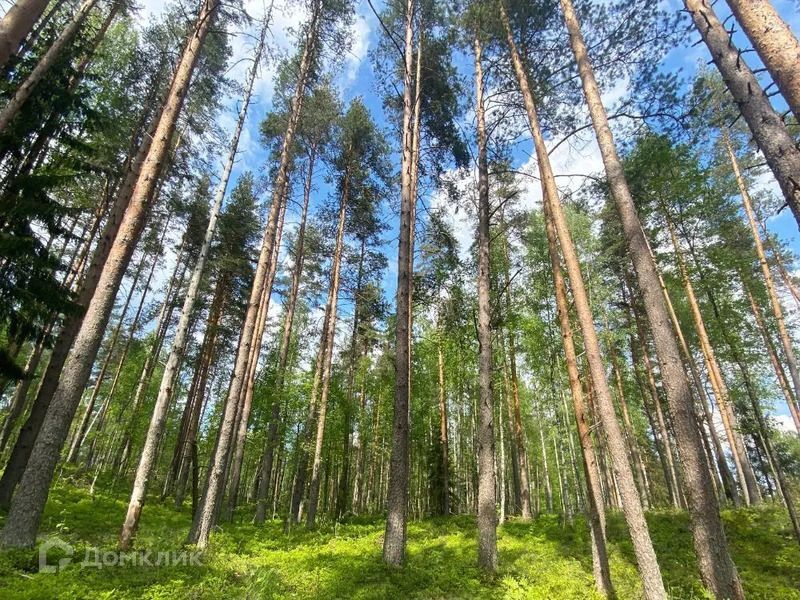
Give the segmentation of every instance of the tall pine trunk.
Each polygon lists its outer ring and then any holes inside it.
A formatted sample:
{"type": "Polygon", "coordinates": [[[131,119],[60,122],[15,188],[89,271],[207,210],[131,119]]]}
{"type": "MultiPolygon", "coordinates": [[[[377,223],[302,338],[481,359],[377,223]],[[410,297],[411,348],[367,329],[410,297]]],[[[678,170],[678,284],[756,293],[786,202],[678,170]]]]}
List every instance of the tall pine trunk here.
{"type": "Polygon", "coordinates": [[[483,94],[482,48],[479,35],[475,34],[474,49],[478,158],[478,266],[477,281],[478,303],[478,336],[479,348],[478,365],[479,399],[477,446],[478,476],[478,565],[488,571],[495,571],[497,567],[497,525],[494,462],[495,446],[493,427],[493,397],[492,374],[493,368],[491,306],[490,241],[490,210],[487,141],[483,94]]]}
{"type": "Polygon", "coordinates": [[[705,324],[679,244],[674,226],[669,216],[665,214],[679,270],[691,311],[698,337],[707,367],[710,382],[719,407],[722,420],[731,447],[731,451],[746,504],[754,504],[760,501],[760,494],[751,463],[748,457],[735,414],[731,404],[729,392],[710,341],[705,324]]]}
{"type": "Polygon", "coordinates": [[[624,438],[617,420],[601,354],[595,326],[576,251],[558,196],[557,187],[539,122],[533,94],[529,86],[525,70],[514,41],[505,7],[501,1],[500,10],[515,73],[521,90],[538,159],[544,200],[549,217],[552,221],[564,259],[583,340],[591,381],[613,464],[616,483],[622,498],[622,506],[632,540],[645,595],[649,600],[666,598],[666,593],[633,475],[632,469],[627,457],[624,438]]]}
{"type": "Polygon", "coordinates": [[[275,382],[275,396],[271,410],[266,444],[261,461],[259,483],[257,493],[257,507],[254,522],[262,525],[266,518],[267,498],[273,467],[274,455],[277,444],[281,416],[280,412],[291,346],[291,341],[294,318],[305,259],[305,233],[313,179],[316,149],[312,147],[308,159],[302,214],[294,249],[294,267],[292,273],[291,286],[285,314],[275,382]]]}
{"type": "MultiPolygon", "coordinates": [[[[684,0],[684,6],[690,15],[737,106],[749,127],[757,144],[779,184],[787,204],[800,225],[800,153],[791,134],[778,113],[773,108],[768,97],[761,88],[758,81],[742,57],[742,52],[733,45],[730,35],[718,18],[711,3],[701,0],[684,0]]],[[[795,63],[793,72],[797,72],[797,56],[791,59],[795,63]]]]}
{"type": "Polygon", "coordinates": [[[391,566],[400,566],[404,562],[405,554],[409,487],[410,388],[409,365],[410,358],[409,329],[411,307],[409,294],[412,276],[410,268],[412,219],[414,199],[412,185],[412,85],[414,0],[406,0],[405,16],[404,79],[402,134],[401,189],[400,224],[398,250],[398,274],[396,298],[396,324],[394,417],[392,431],[392,448],[390,461],[387,504],[388,512],[383,547],[383,561],[391,566]]]}
{"type": "Polygon", "coordinates": [[[606,597],[614,597],[614,591],[610,573],[606,540],[605,506],[600,481],[597,460],[585,408],[572,329],[569,316],[569,305],[564,278],[558,253],[556,235],[550,219],[545,218],[545,225],[556,299],[556,304],[564,351],[567,371],[577,429],[581,447],[588,498],[588,517],[591,537],[594,581],[598,591],[606,597]]]}
{"type": "Polygon", "coordinates": [[[0,67],[5,67],[11,57],[17,54],[21,45],[43,13],[49,4],[49,0],[18,0],[6,13],[0,22],[0,67]]]}
{"type": "Polygon", "coordinates": [[[632,259],[654,342],[675,431],[679,453],[684,472],[684,482],[696,553],[703,582],[716,596],[739,600],[744,596],[735,566],[730,556],[726,537],[713,491],[707,484],[707,476],[702,441],[697,428],[693,400],[664,298],[660,290],[657,268],[650,254],[617,151],[606,113],[574,8],[570,0],[560,0],[572,48],[612,194],[616,204],[629,253],[632,259]]]}
{"type": "Polygon", "coordinates": [[[775,286],[766,256],[757,224],[751,200],[735,154],[729,138],[726,134],[724,140],[731,164],[740,193],[745,213],[750,227],[759,264],[763,277],[769,300],[778,330],[778,335],[784,354],[793,386],[793,400],[788,404],[793,415],[797,412],[797,408],[800,404],[800,375],[792,342],[786,326],[782,305],[777,295],[775,286]]]}
{"type": "Polygon", "coordinates": [[[17,88],[13,96],[0,111],[0,134],[6,131],[9,125],[19,112],[38,85],[60,58],[62,53],[72,41],[98,0],[84,0],[70,21],[51,45],[25,80],[17,88]]]}
{"type": "Polygon", "coordinates": [[[322,7],[319,2],[314,2],[312,12],[299,66],[298,77],[289,120],[282,144],[276,179],[273,188],[270,209],[245,317],[234,367],[233,376],[214,454],[208,474],[206,489],[200,500],[189,536],[189,541],[203,548],[207,545],[219,489],[224,485],[223,476],[237,410],[238,399],[246,382],[248,362],[253,345],[260,346],[261,340],[254,335],[260,303],[272,262],[279,215],[287,188],[293,141],[301,114],[308,78],[316,57],[322,7]]]}

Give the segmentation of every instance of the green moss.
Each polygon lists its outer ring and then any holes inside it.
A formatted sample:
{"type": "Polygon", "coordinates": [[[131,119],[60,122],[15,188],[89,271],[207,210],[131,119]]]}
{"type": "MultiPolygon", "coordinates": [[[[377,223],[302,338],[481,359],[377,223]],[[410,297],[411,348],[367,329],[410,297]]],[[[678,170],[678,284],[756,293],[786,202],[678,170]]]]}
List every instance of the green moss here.
{"type": "MultiPolygon", "coordinates": [[[[249,525],[249,510],[243,510],[234,524],[226,524],[213,537],[210,551],[204,557],[202,566],[123,567],[83,568],[74,563],[58,574],[37,573],[37,553],[16,551],[0,553],[0,597],[7,599],[92,598],[134,599],[185,598],[313,598],[400,599],[487,598],[536,599],[595,597],[588,532],[582,520],[569,524],[553,515],[544,515],[529,523],[511,519],[499,529],[500,572],[487,577],[476,566],[475,520],[466,516],[409,523],[407,565],[401,569],[389,569],[380,562],[384,521],[377,519],[358,519],[346,524],[325,523],[311,532],[300,526],[285,534],[281,522],[271,522],[260,528],[249,525]]],[[[749,598],[800,598],[800,547],[794,542],[786,519],[779,507],[726,511],[724,516],[733,551],[749,598]]],[[[43,531],[75,545],[75,557],[82,557],[87,547],[113,550],[125,507],[124,497],[99,494],[92,499],[84,489],[64,483],[53,490],[43,523],[43,531]]],[[[666,584],[673,598],[707,598],[697,575],[688,522],[685,513],[663,510],[647,515],[666,584]]],[[[153,551],[180,551],[191,519],[188,510],[179,511],[153,501],[146,508],[136,546],[153,551]]],[[[630,541],[619,514],[609,517],[610,555],[614,582],[620,598],[641,598],[630,541]]]]}

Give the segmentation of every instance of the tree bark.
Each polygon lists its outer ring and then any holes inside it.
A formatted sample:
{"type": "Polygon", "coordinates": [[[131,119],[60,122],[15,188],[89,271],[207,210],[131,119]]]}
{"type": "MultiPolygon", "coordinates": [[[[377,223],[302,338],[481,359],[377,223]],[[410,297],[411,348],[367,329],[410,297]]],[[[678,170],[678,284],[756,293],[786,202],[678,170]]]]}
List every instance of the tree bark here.
{"type": "Polygon", "coordinates": [[[800,121],[800,50],[800,44],[788,25],[780,16],[769,0],[728,0],[728,5],[745,32],[797,120],[800,121]]]}
{"type": "Polygon", "coordinates": [[[308,78],[317,53],[318,40],[322,7],[319,2],[314,2],[299,67],[297,84],[292,102],[292,109],[282,145],[276,178],[273,188],[269,215],[262,242],[261,248],[242,330],[226,406],[218,437],[218,442],[208,474],[206,489],[200,501],[189,536],[189,543],[195,543],[200,549],[207,546],[218,490],[224,483],[222,479],[237,410],[237,401],[241,394],[247,374],[247,365],[253,344],[260,346],[261,340],[254,335],[258,311],[273,257],[277,226],[287,186],[294,137],[301,114],[308,78]]]}
{"type": "Polygon", "coordinates": [[[787,204],[800,224],[800,155],[800,150],[795,146],[795,141],[780,116],[774,109],[755,76],[743,59],[741,51],[734,46],[727,31],[719,20],[711,4],[701,0],[684,0],[684,4],[708,49],[726,85],[750,129],[757,144],[779,184],[787,204]]]}
{"type": "Polygon", "coordinates": [[[627,458],[624,438],[617,420],[610,391],[606,377],[595,326],[577,255],[557,193],[555,178],[550,165],[548,153],[540,127],[533,95],[530,89],[524,67],[517,51],[504,5],[501,1],[500,10],[513,65],[522,94],[538,158],[544,201],[558,239],[565,262],[579,323],[583,337],[584,346],[599,413],[603,424],[612,460],[618,488],[622,498],[622,506],[630,532],[646,597],[650,599],[666,598],[666,593],[630,464],[627,458]]]}
{"type": "Polygon", "coordinates": [[[314,528],[319,499],[320,475],[322,464],[322,453],[326,420],[328,399],[330,388],[332,360],[336,328],[338,296],[340,284],[340,274],[345,232],[347,205],[349,201],[349,171],[344,176],[339,211],[337,233],[331,268],[331,278],[327,303],[327,314],[326,324],[327,328],[323,333],[322,361],[321,366],[320,394],[317,406],[316,432],[309,493],[307,516],[307,527],[314,528]]]}
{"type": "Polygon", "coordinates": [[[497,525],[494,464],[495,446],[493,427],[493,395],[492,376],[493,366],[491,308],[490,239],[490,209],[486,129],[483,94],[482,48],[479,35],[475,34],[473,43],[474,49],[478,156],[478,266],[477,281],[478,303],[478,336],[479,348],[478,365],[479,401],[477,443],[478,479],[478,563],[481,568],[493,572],[497,569],[497,525]]]}
{"type": "Polygon", "coordinates": [[[308,160],[307,172],[304,187],[304,196],[302,214],[294,249],[294,267],[292,273],[291,286],[285,314],[275,382],[275,398],[272,405],[265,449],[261,461],[261,467],[257,498],[257,507],[254,522],[258,525],[263,524],[266,518],[267,495],[271,478],[274,453],[278,442],[281,406],[291,345],[291,341],[294,318],[305,259],[305,232],[313,178],[316,149],[312,147],[308,160]]]}
{"type": "Polygon", "coordinates": [[[0,67],[5,67],[11,57],[17,53],[21,45],[43,13],[49,4],[49,0],[18,0],[8,11],[0,22],[0,67]]]}
{"type": "Polygon", "coordinates": [[[383,561],[391,566],[399,567],[403,564],[405,557],[409,472],[410,402],[409,373],[410,349],[409,341],[410,303],[409,292],[412,276],[410,268],[412,217],[413,213],[411,116],[412,110],[413,17],[415,4],[414,0],[406,0],[406,15],[404,61],[404,76],[401,177],[401,198],[398,255],[398,277],[396,299],[396,324],[394,418],[392,433],[392,449],[390,463],[387,505],[388,509],[383,548],[383,561]]]}

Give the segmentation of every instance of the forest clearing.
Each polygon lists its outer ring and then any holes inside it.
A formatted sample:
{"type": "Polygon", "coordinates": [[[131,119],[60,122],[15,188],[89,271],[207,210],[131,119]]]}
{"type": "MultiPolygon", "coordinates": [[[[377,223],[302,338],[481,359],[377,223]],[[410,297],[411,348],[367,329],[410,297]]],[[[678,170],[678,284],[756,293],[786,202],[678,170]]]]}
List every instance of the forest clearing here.
{"type": "Polygon", "coordinates": [[[717,598],[800,598],[800,269],[800,12],[794,0],[173,0],[7,0],[0,15],[0,598],[717,598]]]}

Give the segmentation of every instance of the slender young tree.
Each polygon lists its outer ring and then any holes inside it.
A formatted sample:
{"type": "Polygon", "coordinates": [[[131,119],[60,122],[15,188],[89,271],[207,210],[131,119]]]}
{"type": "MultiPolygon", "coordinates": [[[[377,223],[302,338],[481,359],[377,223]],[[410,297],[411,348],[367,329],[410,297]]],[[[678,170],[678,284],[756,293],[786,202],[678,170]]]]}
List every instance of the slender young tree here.
{"type": "Polygon", "coordinates": [[[659,273],[650,252],[619,157],[577,15],[570,0],[561,0],[561,5],[586,100],[612,195],[615,202],[652,334],[676,435],[678,450],[684,472],[684,482],[692,528],[695,550],[704,584],[718,597],[737,599],[743,598],[743,592],[734,563],[731,558],[716,499],[708,485],[702,441],[697,427],[693,401],[688,380],[683,367],[679,348],[659,282],[659,273]]]}
{"type": "Polygon", "coordinates": [[[778,335],[792,382],[793,394],[793,400],[788,403],[792,414],[797,414],[797,406],[800,406],[800,374],[792,342],[786,326],[783,308],[776,292],[775,285],[758,228],[750,196],[729,137],[725,133],[724,141],[730,161],[752,236],[756,253],[769,300],[778,330],[778,335]]]}

